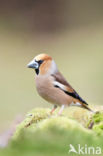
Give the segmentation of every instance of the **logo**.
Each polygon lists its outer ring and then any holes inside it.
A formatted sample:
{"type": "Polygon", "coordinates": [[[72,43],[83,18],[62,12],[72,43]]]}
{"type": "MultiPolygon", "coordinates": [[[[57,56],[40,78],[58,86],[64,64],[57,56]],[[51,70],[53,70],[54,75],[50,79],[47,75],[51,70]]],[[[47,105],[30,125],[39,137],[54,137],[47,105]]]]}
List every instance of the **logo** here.
{"type": "Polygon", "coordinates": [[[99,155],[102,154],[102,151],[100,147],[92,147],[94,146],[88,147],[86,143],[84,146],[82,146],[79,144],[78,144],[76,149],[72,144],[69,145],[69,149],[68,153],[82,154],[93,154],[97,155],[95,154],[99,155]]]}

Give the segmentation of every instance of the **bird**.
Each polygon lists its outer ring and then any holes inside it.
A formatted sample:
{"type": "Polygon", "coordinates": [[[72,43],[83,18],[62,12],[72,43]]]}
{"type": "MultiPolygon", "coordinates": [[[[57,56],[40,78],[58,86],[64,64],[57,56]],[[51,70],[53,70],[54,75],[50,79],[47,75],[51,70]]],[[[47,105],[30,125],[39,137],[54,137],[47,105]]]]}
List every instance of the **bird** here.
{"type": "Polygon", "coordinates": [[[58,68],[53,58],[47,54],[43,54],[45,53],[37,55],[27,66],[29,68],[30,68],[34,69],[36,74],[35,79],[35,83],[38,94],[47,101],[53,104],[53,107],[50,113],[52,114],[56,109],[59,105],[60,109],[58,113],[60,115],[61,115],[65,107],[70,106],[78,106],[82,108],[86,109],[89,111],[93,112],[93,110],[88,107],[88,103],[84,100],[79,95],[67,81],[58,69],[58,68]]]}

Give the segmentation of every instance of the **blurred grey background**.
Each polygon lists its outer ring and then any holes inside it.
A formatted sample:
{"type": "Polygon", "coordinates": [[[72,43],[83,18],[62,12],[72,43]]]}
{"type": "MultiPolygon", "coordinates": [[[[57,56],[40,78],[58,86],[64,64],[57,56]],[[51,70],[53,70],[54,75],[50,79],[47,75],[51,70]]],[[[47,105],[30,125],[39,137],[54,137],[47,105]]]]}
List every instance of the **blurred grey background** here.
{"type": "Polygon", "coordinates": [[[15,119],[18,114],[24,114],[29,111],[33,108],[38,107],[47,107],[51,108],[52,106],[42,99],[38,95],[35,88],[35,81],[34,83],[35,74],[33,70],[27,69],[26,64],[36,55],[40,53],[46,53],[52,56],[55,60],[59,68],[62,72],[66,78],[77,91],[89,104],[103,105],[103,99],[102,95],[103,91],[103,1],[101,0],[61,0],[8,0],[0,0],[0,81],[0,132],[7,128],[11,121],[15,119]]]}

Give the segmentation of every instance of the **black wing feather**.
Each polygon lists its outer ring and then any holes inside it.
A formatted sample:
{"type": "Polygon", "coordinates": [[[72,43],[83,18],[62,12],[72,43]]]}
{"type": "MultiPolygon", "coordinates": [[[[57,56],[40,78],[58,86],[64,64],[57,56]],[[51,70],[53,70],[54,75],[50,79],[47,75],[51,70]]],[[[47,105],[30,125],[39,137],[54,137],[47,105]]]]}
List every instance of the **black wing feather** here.
{"type": "Polygon", "coordinates": [[[76,91],[72,92],[66,91],[59,87],[58,85],[53,85],[57,88],[59,88],[63,91],[70,96],[72,96],[72,97],[77,99],[84,103],[84,104],[88,105],[78,94],[76,91]]]}

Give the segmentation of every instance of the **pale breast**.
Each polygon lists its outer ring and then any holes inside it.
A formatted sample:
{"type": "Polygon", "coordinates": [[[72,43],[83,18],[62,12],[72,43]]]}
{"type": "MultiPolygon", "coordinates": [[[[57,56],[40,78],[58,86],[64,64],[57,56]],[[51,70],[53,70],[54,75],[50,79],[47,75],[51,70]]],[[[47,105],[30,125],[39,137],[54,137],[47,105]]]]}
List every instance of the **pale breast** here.
{"type": "Polygon", "coordinates": [[[72,102],[72,98],[64,93],[63,91],[58,88],[55,88],[53,85],[53,79],[50,75],[49,77],[47,76],[39,76],[41,75],[35,77],[37,78],[35,79],[36,83],[36,87],[39,94],[41,96],[46,100],[52,103],[60,105],[64,104],[68,104],[67,105],[72,102]]]}

